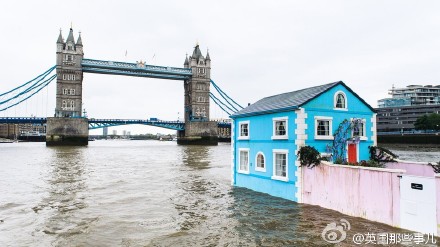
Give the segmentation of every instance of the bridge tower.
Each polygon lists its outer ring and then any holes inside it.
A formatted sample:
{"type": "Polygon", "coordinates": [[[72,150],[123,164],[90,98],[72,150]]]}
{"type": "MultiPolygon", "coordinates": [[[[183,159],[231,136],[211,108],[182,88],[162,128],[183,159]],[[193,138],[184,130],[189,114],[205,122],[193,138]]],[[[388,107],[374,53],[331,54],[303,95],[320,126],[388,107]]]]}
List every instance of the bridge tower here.
{"type": "Polygon", "coordinates": [[[211,61],[208,51],[205,58],[203,55],[198,44],[197,43],[191,56],[185,58],[184,67],[192,69],[192,77],[184,81],[184,110],[185,130],[178,133],[178,144],[193,144],[214,145],[218,145],[217,128],[217,123],[209,120],[210,105],[209,103],[210,83],[211,61]]]}
{"type": "Polygon", "coordinates": [[[75,42],[72,28],[71,28],[66,42],[63,41],[61,30],[57,42],[56,62],[57,68],[56,67],[57,77],[56,102],[55,117],[81,117],[82,105],[82,86],[83,76],[81,62],[84,55],[82,41],[80,33],[76,43],[75,42]]]}
{"type": "Polygon", "coordinates": [[[56,71],[57,75],[56,92],[56,105],[54,117],[47,120],[47,124],[46,145],[88,145],[88,122],[86,118],[81,118],[82,106],[82,87],[83,75],[81,63],[84,55],[81,35],[80,33],[76,42],[75,41],[72,27],[65,42],[60,31],[57,41],[56,60],[56,71]]]}

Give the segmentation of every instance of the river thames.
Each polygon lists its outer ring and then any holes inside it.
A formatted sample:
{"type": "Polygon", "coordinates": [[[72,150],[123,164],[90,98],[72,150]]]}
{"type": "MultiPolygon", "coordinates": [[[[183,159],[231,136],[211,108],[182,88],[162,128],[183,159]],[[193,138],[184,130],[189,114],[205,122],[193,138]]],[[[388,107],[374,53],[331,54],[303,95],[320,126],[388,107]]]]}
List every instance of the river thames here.
{"type": "MultiPolygon", "coordinates": [[[[86,147],[46,147],[44,143],[22,143],[0,144],[0,246],[334,246],[321,239],[321,233],[328,224],[344,219],[351,223],[351,230],[347,232],[347,239],[337,246],[357,246],[351,240],[355,233],[407,233],[408,231],[358,218],[350,217],[334,211],[315,206],[300,204],[240,188],[230,186],[231,168],[231,157],[229,143],[211,147],[197,146],[179,146],[174,142],[144,141],[93,141],[86,147]]],[[[423,159],[427,155],[435,161],[440,160],[439,149],[426,149],[428,154],[396,148],[396,151],[414,159],[423,159]]]]}

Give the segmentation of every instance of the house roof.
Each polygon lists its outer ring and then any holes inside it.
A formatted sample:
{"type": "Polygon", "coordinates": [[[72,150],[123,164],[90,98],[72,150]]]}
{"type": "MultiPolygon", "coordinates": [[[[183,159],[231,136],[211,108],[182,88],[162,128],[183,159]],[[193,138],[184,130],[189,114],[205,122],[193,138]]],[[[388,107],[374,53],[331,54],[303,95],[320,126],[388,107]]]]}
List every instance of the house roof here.
{"type": "Polygon", "coordinates": [[[339,82],[335,82],[317,86],[303,89],[291,92],[271,96],[264,98],[233,114],[230,118],[242,117],[246,116],[267,114],[270,113],[287,111],[296,109],[300,107],[308,102],[324,93],[334,87],[341,84],[348,89],[351,93],[357,97],[369,108],[374,112],[376,111],[367,103],[347,86],[341,81],[337,81],[339,82]]]}

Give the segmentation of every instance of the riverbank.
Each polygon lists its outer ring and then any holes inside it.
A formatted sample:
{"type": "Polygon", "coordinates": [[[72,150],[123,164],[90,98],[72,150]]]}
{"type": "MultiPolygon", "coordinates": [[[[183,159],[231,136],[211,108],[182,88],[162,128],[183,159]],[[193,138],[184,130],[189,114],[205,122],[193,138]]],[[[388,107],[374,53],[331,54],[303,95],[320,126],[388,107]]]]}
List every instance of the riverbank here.
{"type": "Polygon", "coordinates": [[[434,134],[403,134],[381,135],[377,135],[377,141],[379,145],[390,144],[412,144],[423,145],[427,144],[432,145],[439,145],[440,147],[440,135],[436,134],[432,133],[434,134]]]}

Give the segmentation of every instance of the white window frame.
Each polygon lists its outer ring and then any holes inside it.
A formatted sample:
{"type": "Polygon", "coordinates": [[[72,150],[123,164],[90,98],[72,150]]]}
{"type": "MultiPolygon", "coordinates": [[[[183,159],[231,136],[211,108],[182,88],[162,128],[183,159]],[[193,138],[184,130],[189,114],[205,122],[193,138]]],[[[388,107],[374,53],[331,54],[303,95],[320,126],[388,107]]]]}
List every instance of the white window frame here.
{"type": "Polygon", "coordinates": [[[255,171],[264,172],[266,172],[267,162],[267,160],[263,152],[262,153],[261,151],[257,153],[255,157],[255,171]],[[258,167],[258,156],[261,154],[264,160],[264,167],[262,168],[263,167],[258,167]]]}
{"type": "MultiPolygon", "coordinates": [[[[366,141],[368,139],[366,135],[366,119],[362,119],[362,123],[363,127],[362,129],[363,135],[358,137],[361,139],[359,140],[366,141]]],[[[352,128],[351,135],[353,138],[354,136],[354,131],[352,128]]],[[[353,120],[353,119],[354,118],[350,119],[353,120]]]]}
{"type": "Polygon", "coordinates": [[[250,149],[248,148],[239,148],[238,151],[238,173],[247,174],[251,173],[250,172],[250,159],[249,161],[250,153],[250,149]],[[246,152],[248,156],[247,165],[247,170],[242,170],[241,167],[241,154],[242,152],[246,152]]]}
{"type": "Polygon", "coordinates": [[[239,131],[238,136],[238,140],[249,140],[250,138],[250,121],[240,121],[239,124],[238,133],[239,131]],[[247,124],[248,131],[248,135],[246,136],[242,136],[241,130],[241,126],[247,124]]]}
{"type": "Polygon", "coordinates": [[[335,110],[343,111],[347,111],[348,109],[348,102],[347,97],[345,93],[346,92],[341,91],[337,91],[334,95],[334,99],[333,108],[335,110]],[[344,96],[345,103],[344,101],[345,105],[345,107],[343,108],[338,108],[336,107],[337,103],[337,97],[340,93],[341,94],[344,96]]]}
{"type": "Polygon", "coordinates": [[[334,138],[332,132],[332,122],[333,118],[332,117],[322,116],[315,116],[314,119],[315,124],[314,128],[315,134],[314,139],[319,140],[333,140],[334,138]],[[329,121],[329,134],[328,136],[318,135],[318,121],[329,121]]]}
{"type": "Polygon", "coordinates": [[[273,174],[271,178],[275,180],[283,181],[286,182],[288,181],[288,174],[289,160],[288,158],[289,150],[285,149],[274,149],[272,150],[273,154],[273,174]],[[285,154],[286,156],[286,177],[276,175],[276,154],[285,154]]]}
{"type": "Polygon", "coordinates": [[[286,116],[284,117],[280,117],[274,118],[272,119],[273,123],[273,132],[272,139],[279,140],[288,139],[288,117],[286,116]],[[276,122],[280,122],[278,121],[285,121],[285,125],[286,133],[285,135],[277,135],[276,132],[276,122]]]}

